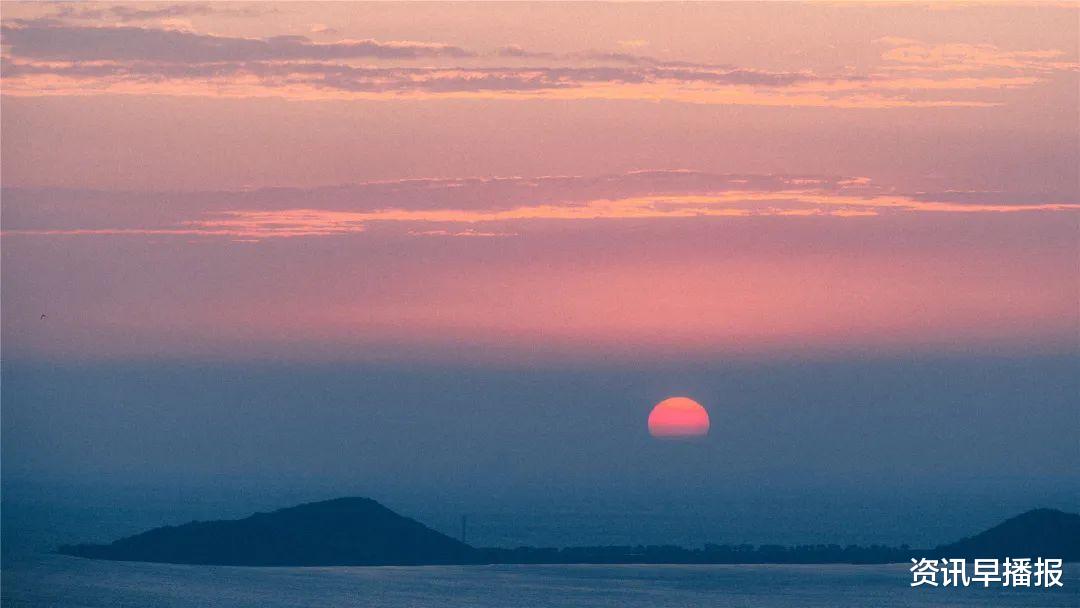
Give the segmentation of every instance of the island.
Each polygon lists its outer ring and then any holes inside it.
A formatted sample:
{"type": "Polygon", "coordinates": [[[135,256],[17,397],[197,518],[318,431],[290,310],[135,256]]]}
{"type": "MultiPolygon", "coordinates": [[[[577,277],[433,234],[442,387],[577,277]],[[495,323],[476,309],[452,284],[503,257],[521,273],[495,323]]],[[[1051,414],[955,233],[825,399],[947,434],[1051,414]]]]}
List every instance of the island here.
{"type": "Polygon", "coordinates": [[[1063,559],[1067,561],[1080,561],[1080,515],[1049,509],[1035,509],[1012,518],[994,527],[976,535],[938,548],[937,552],[949,557],[980,558],[994,558],[1038,556],[1063,559]]]}
{"type": "Polygon", "coordinates": [[[177,526],[160,527],[104,545],[85,544],[60,547],[59,553],[98,559],[208,565],[287,566],[427,565],[473,563],[478,551],[464,543],[433,530],[414,520],[400,515],[371,499],[353,497],[310,503],[266,513],[257,513],[239,520],[192,522],[177,526]]]}
{"type": "Polygon", "coordinates": [[[632,546],[476,548],[392,511],[372,499],[352,497],[305,504],[235,520],[199,522],[160,527],[107,544],[81,544],[61,546],[59,554],[96,559],[207,565],[253,566],[371,566],[505,564],[816,564],[835,563],[872,564],[905,562],[918,557],[1046,557],[1080,561],[1080,515],[1049,509],[1035,509],[972,537],[932,549],[825,544],[789,546],[775,545],[727,545],[707,544],[698,549],[669,545],[636,545],[632,546]]]}

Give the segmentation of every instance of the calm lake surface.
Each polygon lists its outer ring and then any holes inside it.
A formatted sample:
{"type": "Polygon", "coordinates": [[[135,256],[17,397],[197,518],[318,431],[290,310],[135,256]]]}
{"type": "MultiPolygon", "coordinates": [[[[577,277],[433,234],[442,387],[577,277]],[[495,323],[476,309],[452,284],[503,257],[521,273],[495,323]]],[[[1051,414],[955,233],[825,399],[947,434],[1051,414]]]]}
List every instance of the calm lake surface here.
{"type": "Polygon", "coordinates": [[[1048,589],[996,588],[910,588],[910,575],[905,565],[827,565],[821,566],[761,565],[499,566],[339,568],[248,568],[187,566],[86,560],[61,556],[43,555],[4,563],[2,601],[4,607],[183,607],[228,606],[232,607],[393,606],[422,608],[452,606],[518,608],[573,607],[893,607],[1008,606],[1073,607],[1080,605],[1080,566],[1066,564],[1063,588],[1048,589]]]}

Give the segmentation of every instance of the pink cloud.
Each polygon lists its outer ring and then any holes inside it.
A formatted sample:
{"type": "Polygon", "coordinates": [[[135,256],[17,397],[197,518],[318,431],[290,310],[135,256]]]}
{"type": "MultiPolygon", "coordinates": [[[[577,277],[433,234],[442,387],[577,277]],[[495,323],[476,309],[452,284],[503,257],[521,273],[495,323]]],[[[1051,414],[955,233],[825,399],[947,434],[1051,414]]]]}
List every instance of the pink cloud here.
{"type": "Polygon", "coordinates": [[[6,94],[31,96],[118,93],[230,97],[275,96],[304,99],[415,99],[445,98],[582,100],[587,99],[673,100],[683,103],[854,108],[946,107],[986,107],[1002,103],[997,98],[966,98],[956,93],[1033,87],[1047,71],[1075,68],[1075,64],[1061,61],[1061,51],[1000,51],[989,45],[949,44],[933,46],[892,38],[880,39],[893,47],[884,54],[884,71],[822,73],[807,69],[779,70],[668,60],[618,51],[554,53],[507,45],[490,54],[436,42],[361,40],[315,42],[301,35],[243,38],[155,28],[69,25],[41,19],[10,21],[4,25],[4,77],[6,94]],[[976,71],[978,75],[940,75],[952,71],[976,71]],[[360,60],[378,61],[381,65],[360,64],[360,60]],[[415,65],[419,58],[430,64],[415,65]]]}
{"type": "Polygon", "coordinates": [[[862,178],[759,175],[725,175],[677,171],[644,171],[590,178],[567,177],[410,180],[308,190],[272,189],[247,193],[189,195],[189,199],[202,208],[176,209],[166,217],[149,215],[128,225],[108,225],[116,215],[116,206],[104,201],[97,209],[82,203],[83,225],[57,225],[57,217],[17,198],[5,234],[28,236],[89,236],[172,235],[254,239],[340,236],[395,226],[411,235],[512,236],[536,222],[656,221],[687,219],[771,217],[791,218],[806,217],[860,218],[889,213],[960,214],[1062,213],[1080,211],[1080,203],[1064,201],[1015,203],[925,194],[899,194],[862,178]]]}

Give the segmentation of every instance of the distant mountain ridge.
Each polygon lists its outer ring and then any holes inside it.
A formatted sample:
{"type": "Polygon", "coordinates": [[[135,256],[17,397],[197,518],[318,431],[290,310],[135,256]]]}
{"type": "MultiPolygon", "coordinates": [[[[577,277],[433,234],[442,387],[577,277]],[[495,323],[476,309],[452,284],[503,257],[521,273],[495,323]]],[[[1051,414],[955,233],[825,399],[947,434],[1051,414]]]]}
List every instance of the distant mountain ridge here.
{"type": "Polygon", "coordinates": [[[707,545],[699,550],[667,545],[550,548],[522,547],[512,549],[476,548],[438,532],[366,498],[342,498],[291,507],[236,520],[197,522],[158,528],[106,544],[65,545],[59,548],[61,554],[96,559],[210,565],[259,566],[381,566],[392,565],[628,563],[903,563],[913,557],[1043,557],[1080,561],[1080,515],[1048,509],[1031,510],[977,535],[931,550],[872,546],[808,545],[789,547],[774,545],[707,545]]]}
{"type": "Polygon", "coordinates": [[[979,534],[938,548],[937,552],[946,557],[987,558],[1000,557],[1036,557],[1061,558],[1067,561],[1080,561],[1080,514],[1074,514],[1052,509],[1035,509],[1012,518],[979,534]]]}

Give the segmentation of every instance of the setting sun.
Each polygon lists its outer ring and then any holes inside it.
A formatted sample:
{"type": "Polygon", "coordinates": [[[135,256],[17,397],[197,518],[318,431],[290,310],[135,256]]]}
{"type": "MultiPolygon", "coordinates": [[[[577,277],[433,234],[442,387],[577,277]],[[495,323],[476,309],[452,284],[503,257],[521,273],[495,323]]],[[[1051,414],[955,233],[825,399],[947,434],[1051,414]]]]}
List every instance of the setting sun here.
{"type": "Polygon", "coordinates": [[[708,433],[710,426],[709,415],[705,408],[695,400],[685,397],[672,397],[662,401],[655,406],[649,415],[648,422],[649,431],[652,436],[660,438],[679,438],[704,436],[708,433]]]}

